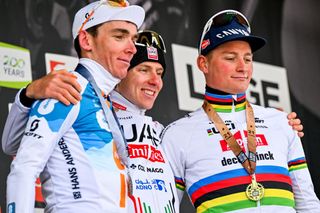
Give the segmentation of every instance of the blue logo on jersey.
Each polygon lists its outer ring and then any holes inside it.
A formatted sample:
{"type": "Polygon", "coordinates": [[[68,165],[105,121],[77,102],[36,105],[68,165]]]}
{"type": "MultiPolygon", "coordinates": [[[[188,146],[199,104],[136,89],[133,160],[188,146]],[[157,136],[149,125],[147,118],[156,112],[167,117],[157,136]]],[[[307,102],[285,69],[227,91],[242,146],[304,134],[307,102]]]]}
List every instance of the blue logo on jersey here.
{"type": "Polygon", "coordinates": [[[136,179],[135,181],[136,189],[139,190],[155,190],[167,192],[166,186],[165,185],[165,181],[160,179],[154,179],[150,180],[150,181],[146,179],[144,180],[140,179],[136,179]]]}
{"type": "Polygon", "coordinates": [[[155,187],[153,187],[157,190],[161,191],[165,190],[163,191],[167,192],[167,190],[165,186],[165,181],[158,179],[154,179],[153,182],[154,185],[155,183],[155,187]]]}
{"type": "Polygon", "coordinates": [[[68,114],[71,110],[74,105],[71,105],[67,106],[62,103],[57,101],[58,100],[50,99],[44,99],[46,100],[39,101],[34,104],[30,113],[30,117],[35,116],[38,118],[44,118],[48,124],[51,131],[56,132],[58,132],[68,114]]]}
{"type": "Polygon", "coordinates": [[[15,202],[11,202],[13,203],[9,203],[8,206],[8,213],[15,213],[16,212],[15,209],[15,202]]]}

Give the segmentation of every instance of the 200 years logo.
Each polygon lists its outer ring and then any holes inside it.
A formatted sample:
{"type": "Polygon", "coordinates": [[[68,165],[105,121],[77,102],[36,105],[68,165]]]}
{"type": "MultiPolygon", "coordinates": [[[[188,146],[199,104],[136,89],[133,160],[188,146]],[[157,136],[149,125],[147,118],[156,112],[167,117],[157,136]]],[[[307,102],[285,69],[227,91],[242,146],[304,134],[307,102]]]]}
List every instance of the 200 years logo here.
{"type": "Polygon", "coordinates": [[[31,69],[30,54],[29,50],[24,48],[9,44],[0,42],[0,86],[18,89],[25,86],[31,82],[32,78],[31,69]]]}

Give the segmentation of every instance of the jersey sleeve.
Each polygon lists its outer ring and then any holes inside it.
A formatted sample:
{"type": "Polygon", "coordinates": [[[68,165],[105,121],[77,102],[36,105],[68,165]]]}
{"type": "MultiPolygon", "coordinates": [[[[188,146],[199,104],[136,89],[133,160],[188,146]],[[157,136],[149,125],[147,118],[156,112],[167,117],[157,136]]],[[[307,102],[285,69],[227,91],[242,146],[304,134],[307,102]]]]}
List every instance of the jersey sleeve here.
{"type": "Polygon", "coordinates": [[[34,211],[35,180],[43,170],[57,143],[64,133],[69,130],[76,118],[79,110],[79,104],[67,106],[53,99],[48,99],[35,102],[31,110],[24,134],[16,156],[11,165],[11,170],[7,180],[7,209],[15,209],[15,212],[27,213],[34,211]]]}
{"type": "Polygon", "coordinates": [[[185,165],[184,148],[186,147],[182,147],[178,145],[178,143],[177,139],[181,139],[185,137],[179,135],[174,126],[168,126],[162,133],[161,142],[162,148],[163,148],[172,170],[174,175],[177,192],[178,198],[179,198],[179,202],[181,202],[185,189],[184,175],[185,165]]]}
{"type": "Polygon", "coordinates": [[[9,112],[3,131],[2,140],[2,148],[4,152],[5,153],[9,155],[15,155],[19,147],[28,119],[30,109],[29,107],[25,107],[20,101],[20,97],[21,89],[17,94],[9,112]]]}
{"type": "Polygon", "coordinates": [[[320,206],[319,200],[316,195],[314,191],[314,187],[312,181],[307,165],[306,160],[301,141],[296,132],[295,132],[288,126],[285,131],[287,131],[290,139],[289,143],[288,156],[288,164],[289,172],[292,182],[293,194],[294,192],[295,206],[297,212],[319,212],[320,206]]]}

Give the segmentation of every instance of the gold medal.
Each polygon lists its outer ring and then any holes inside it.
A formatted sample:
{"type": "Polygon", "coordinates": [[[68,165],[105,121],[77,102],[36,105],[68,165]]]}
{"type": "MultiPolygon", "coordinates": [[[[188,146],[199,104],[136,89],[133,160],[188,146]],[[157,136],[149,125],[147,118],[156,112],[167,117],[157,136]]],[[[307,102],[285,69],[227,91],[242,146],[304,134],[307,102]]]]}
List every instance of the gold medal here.
{"type": "Polygon", "coordinates": [[[246,194],[249,199],[253,201],[258,201],[262,199],[264,195],[264,189],[263,185],[257,182],[256,183],[255,177],[253,174],[252,179],[252,183],[247,186],[246,190],[246,194]]]}

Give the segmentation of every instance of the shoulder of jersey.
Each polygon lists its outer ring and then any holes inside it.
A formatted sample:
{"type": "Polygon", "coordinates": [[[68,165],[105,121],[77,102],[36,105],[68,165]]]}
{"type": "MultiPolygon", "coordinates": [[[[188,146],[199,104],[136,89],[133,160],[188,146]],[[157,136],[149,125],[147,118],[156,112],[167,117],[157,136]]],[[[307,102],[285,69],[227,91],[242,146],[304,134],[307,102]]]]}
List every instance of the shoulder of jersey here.
{"type": "Polygon", "coordinates": [[[197,125],[197,123],[201,122],[203,120],[207,119],[201,108],[197,109],[199,110],[193,111],[195,112],[188,113],[183,117],[171,123],[167,126],[166,127],[162,133],[162,136],[165,132],[169,131],[174,130],[172,131],[177,131],[177,129],[183,129],[183,131],[186,131],[194,129],[197,125]],[[203,116],[203,119],[200,117],[203,116]]]}
{"type": "Polygon", "coordinates": [[[286,119],[287,113],[275,108],[271,107],[265,107],[257,105],[251,104],[254,110],[255,117],[256,116],[260,116],[272,118],[273,117],[285,117],[286,119]]]}

